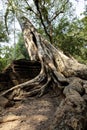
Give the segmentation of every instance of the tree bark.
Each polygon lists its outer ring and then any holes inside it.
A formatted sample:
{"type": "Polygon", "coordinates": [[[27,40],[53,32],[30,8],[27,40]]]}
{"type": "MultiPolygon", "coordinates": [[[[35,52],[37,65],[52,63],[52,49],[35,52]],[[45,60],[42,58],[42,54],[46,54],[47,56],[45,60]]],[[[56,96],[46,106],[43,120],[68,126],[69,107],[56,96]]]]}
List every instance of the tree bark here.
{"type": "Polygon", "coordinates": [[[55,119],[53,122],[52,126],[50,126],[49,130],[86,130],[87,128],[87,114],[86,110],[87,106],[87,66],[79,63],[73,57],[69,57],[63,54],[62,50],[57,49],[40,35],[29,20],[20,14],[21,15],[17,14],[17,18],[20,24],[22,29],[26,47],[30,56],[31,60],[35,60],[40,62],[41,64],[41,70],[39,74],[33,79],[28,81],[21,84],[19,84],[5,91],[1,96],[5,96],[9,98],[10,100],[14,100],[17,97],[23,98],[24,97],[37,95],[39,97],[48,92],[49,91],[53,90],[59,92],[58,94],[63,95],[64,95],[64,97],[59,106],[55,114],[55,119]]]}

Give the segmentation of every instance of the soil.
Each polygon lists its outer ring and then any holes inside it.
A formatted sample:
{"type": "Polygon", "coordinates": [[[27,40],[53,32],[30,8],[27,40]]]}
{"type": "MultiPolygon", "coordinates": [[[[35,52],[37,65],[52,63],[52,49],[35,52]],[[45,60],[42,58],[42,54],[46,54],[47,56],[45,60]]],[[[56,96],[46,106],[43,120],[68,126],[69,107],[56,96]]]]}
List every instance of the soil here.
{"type": "Polygon", "coordinates": [[[51,92],[52,93],[49,93],[39,98],[35,97],[29,98],[31,97],[26,98],[21,101],[17,101],[16,100],[15,105],[2,109],[4,108],[0,108],[1,109],[0,112],[0,130],[48,130],[49,126],[50,126],[54,119],[54,114],[57,108],[60,103],[62,97],[60,95],[59,97],[55,95],[55,94],[51,92]]]}

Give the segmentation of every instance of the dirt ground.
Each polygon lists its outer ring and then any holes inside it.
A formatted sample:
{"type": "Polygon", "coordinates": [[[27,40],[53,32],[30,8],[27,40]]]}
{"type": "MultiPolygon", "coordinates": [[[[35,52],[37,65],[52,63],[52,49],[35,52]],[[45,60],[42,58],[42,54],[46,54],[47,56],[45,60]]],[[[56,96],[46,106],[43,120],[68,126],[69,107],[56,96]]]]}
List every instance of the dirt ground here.
{"type": "Polygon", "coordinates": [[[54,114],[60,102],[61,97],[60,96],[58,97],[54,95],[56,94],[52,93],[48,93],[50,94],[47,94],[40,98],[34,98],[36,97],[30,98],[25,98],[24,100],[20,101],[16,101],[15,105],[12,107],[8,107],[5,109],[2,108],[0,111],[0,130],[48,130],[48,129],[54,118],[54,114]]]}

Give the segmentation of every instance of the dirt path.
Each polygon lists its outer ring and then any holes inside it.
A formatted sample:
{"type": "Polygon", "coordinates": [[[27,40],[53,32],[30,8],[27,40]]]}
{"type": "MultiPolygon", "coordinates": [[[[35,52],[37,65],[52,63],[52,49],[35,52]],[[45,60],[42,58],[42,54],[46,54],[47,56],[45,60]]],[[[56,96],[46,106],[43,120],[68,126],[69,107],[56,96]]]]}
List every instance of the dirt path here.
{"type": "Polygon", "coordinates": [[[51,94],[46,94],[46,95],[40,98],[28,98],[20,102],[16,102],[16,103],[13,107],[7,108],[5,110],[1,109],[3,110],[0,112],[0,130],[48,130],[49,125],[52,123],[53,117],[57,107],[59,103],[59,98],[51,94]]]}

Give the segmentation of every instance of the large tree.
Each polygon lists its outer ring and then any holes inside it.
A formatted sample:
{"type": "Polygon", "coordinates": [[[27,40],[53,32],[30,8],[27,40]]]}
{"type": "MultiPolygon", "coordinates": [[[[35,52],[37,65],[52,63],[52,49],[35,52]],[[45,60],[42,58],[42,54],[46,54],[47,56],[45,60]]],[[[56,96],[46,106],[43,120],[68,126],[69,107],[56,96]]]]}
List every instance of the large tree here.
{"type": "MultiPolygon", "coordinates": [[[[54,119],[52,126],[48,129],[53,130],[65,130],[63,129],[72,130],[79,130],[83,129],[83,130],[87,129],[87,119],[86,121],[87,115],[86,109],[87,107],[87,103],[86,105],[87,98],[85,98],[87,93],[87,66],[79,63],[72,57],[69,57],[63,54],[63,53],[60,49],[56,49],[51,43],[50,45],[51,39],[50,42],[49,42],[40,35],[32,24],[30,20],[31,19],[26,18],[20,10],[18,10],[17,5],[12,4],[12,9],[15,9],[16,16],[19,23],[22,29],[23,34],[25,42],[25,45],[28,51],[31,60],[35,60],[40,62],[41,66],[41,69],[39,74],[33,79],[28,81],[21,84],[19,84],[2,93],[2,96],[10,97],[10,100],[14,100],[16,96],[17,97],[22,98],[26,96],[33,96],[38,95],[39,97],[46,93],[47,93],[48,90],[52,89],[58,92],[60,92],[60,95],[63,95],[63,99],[58,107],[58,108],[55,114],[55,121],[54,119]]],[[[14,65],[12,68],[14,72],[15,70],[14,65]]],[[[38,4],[37,6],[36,4],[37,8],[38,10],[38,4]]]]}

